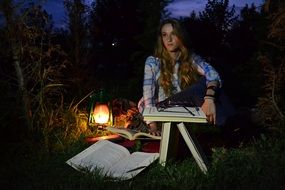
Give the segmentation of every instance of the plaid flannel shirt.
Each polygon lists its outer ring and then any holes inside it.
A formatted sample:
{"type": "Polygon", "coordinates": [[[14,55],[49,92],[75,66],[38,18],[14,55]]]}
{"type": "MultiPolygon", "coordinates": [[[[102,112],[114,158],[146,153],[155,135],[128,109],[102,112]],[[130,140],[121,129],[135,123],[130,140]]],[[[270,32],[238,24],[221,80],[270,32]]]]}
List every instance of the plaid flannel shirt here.
{"type": "MultiPolygon", "coordinates": [[[[144,107],[150,107],[155,106],[155,102],[162,101],[167,98],[162,87],[159,85],[160,67],[160,63],[159,59],[152,56],[150,56],[146,59],[144,72],[143,91],[143,95],[142,99],[138,102],[138,107],[141,113],[143,111],[144,107]]],[[[193,64],[197,66],[197,71],[202,75],[204,75],[206,79],[206,83],[209,83],[211,81],[219,81],[220,87],[221,85],[221,80],[219,75],[217,71],[209,64],[204,61],[200,56],[194,54],[193,59],[193,64]]],[[[178,60],[175,65],[173,74],[172,79],[173,86],[174,88],[172,92],[174,94],[181,91],[180,85],[180,81],[178,75],[178,70],[180,62],[178,60]]]]}

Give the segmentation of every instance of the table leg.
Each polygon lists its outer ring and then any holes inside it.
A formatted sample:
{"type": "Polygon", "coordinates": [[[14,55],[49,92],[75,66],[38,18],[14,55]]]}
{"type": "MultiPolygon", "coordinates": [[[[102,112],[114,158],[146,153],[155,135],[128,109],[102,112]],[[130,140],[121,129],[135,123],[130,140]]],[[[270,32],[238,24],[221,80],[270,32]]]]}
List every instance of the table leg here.
{"type": "Polygon", "coordinates": [[[160,145],[159,156],[160,154],[159,159],[159,163],[164,166],[167,158],[167,152],[169,144],[170,131],[171,127],[171,123],[169,122],[167,123],[162,123],[162,131],[160,145]]]}
{"type": "Polygon", "coordinates": [[[183,138],[191,152],[196,162],[200,168],[205,174],[207,171],[208,162],[206,157],[202,149],[193,134],[191,134],[191,129],[189,129],[187,130],[184,124],[185,123],[178,123],[177,126],[183,138]]]}
{"type": "Polygon", "coordinates": [[[175,157],[177,155],[178,147],[179,130],[178,129],[176,126],[170,126],[174,124],[170,122],[165,122],[167,123],[162,123],[162,135],[161,137],[159,155],[160,153],[159,159],[159,163],[164,166],[165,166],[165,162],[170,159],[175,157]]]}

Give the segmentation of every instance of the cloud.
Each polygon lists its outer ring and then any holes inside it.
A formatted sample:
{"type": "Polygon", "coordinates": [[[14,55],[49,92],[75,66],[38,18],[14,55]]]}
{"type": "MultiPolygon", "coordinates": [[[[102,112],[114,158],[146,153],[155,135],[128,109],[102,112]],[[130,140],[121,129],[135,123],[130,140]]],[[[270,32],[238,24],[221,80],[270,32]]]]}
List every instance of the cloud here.
{"type": "Polygon", "coordinates": [[[173,17],[181,17],[190,16],[191,12],[194,11],[198,13],[198,12],[203,10],[207,1],[208,0],[191,0],[193,1],[185,0],[176,0],[167,7],[167,11],[168,9],[172,14],[173,17]]]}

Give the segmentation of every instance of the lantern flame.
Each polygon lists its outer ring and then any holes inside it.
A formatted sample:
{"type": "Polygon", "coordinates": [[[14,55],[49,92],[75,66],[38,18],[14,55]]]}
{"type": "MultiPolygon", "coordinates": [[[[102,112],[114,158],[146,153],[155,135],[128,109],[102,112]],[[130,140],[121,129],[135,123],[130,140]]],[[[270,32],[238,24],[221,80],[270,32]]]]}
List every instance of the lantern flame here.
{"type": "Polygon", "coordinates": [[[99,104],[101,103],[97,104],[96,105],[94,109],[94,115],[95,123],[104,124],[108,122],[109,118],[109,109],[107,105],[105,104],[99,104]]]}

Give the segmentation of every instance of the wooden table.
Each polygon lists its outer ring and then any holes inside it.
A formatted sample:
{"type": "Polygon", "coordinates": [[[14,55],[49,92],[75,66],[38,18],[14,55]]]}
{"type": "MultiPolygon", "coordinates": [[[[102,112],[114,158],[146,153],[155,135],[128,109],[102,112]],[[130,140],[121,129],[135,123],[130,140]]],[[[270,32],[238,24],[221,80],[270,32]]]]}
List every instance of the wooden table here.
{"type": "Polygon", "coordinates": [[[153,121],[162,122],[162,138],[160,142],[159,159],[160,164],[164,166],[167,160],[171,158],[177,154],[177,152],[179,133],[181,134],[184,140],[192,154],[196,162],[202,171],[202,172],[206,173],[208,169],[208,161],[199,143],[190,128],[190,127],[186,129],[185,123],[207,123],[206,117],[203,112],[201,115],[201,108],[197,108],[200,110],[196,112],[201,116],[195,116],[193,117],[188,115],[189,113],[184,116],[186,117],[169,116],[170,112],[161,112],[157,113],[152,111],[147,110],[143,113],[145,121],[153,121]]]}

